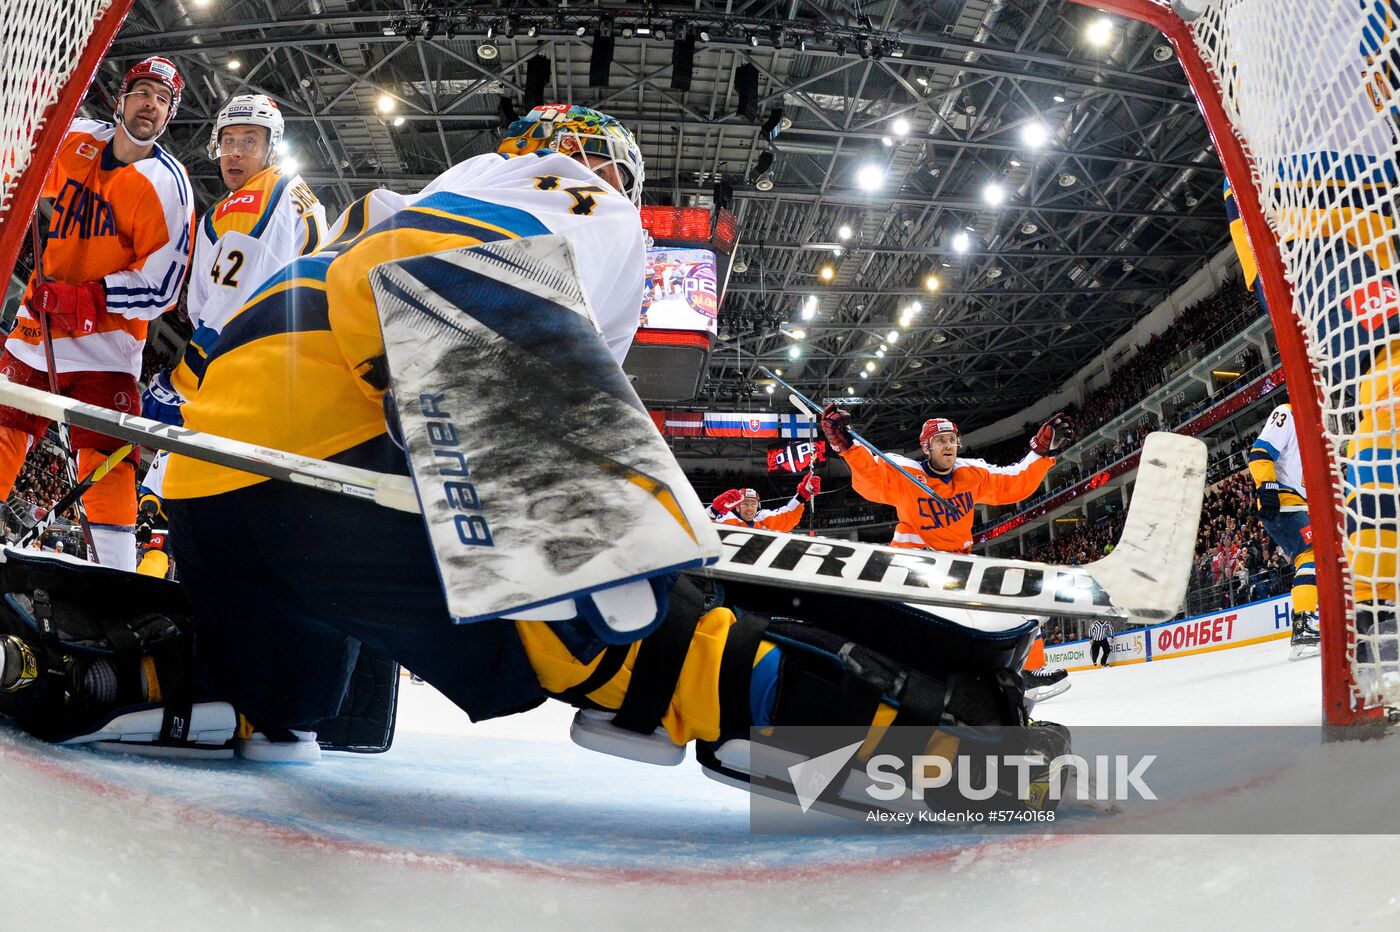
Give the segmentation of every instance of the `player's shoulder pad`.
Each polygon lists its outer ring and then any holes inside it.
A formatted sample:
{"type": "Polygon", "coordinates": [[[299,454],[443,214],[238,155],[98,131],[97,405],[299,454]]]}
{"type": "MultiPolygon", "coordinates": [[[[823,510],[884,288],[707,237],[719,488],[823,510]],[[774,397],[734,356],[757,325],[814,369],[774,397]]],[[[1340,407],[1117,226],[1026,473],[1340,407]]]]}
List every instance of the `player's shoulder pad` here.
{"type": "Polygon", "coordinates": [[[100,141],[104,141],[111,138],[115,132],[115,127],[112,123],[80,117],[71,120],[69,128],[69,134],[81,133],[100,141]]]}
{"type": "Polygon", "coordinates": [[[133,163],[129,166],[141,173],[151,185],[164,209],[169,210],[172,205],[177,205],[182,213],[193,211],[194,201],[191,184],[185,167],[173,155],[156,143],[150,156],[133,163]]]}
{"type": "MultiPolygon", "coordinates": [[[[889,459],[902,468],[920,474],[923,472],[923,464],[919,461],[903,455],[890,453],[886,455],[889,459]]],[[[859,444],[854,444],[851,449],[862,448],[859,444]]]]}
{"type": "Polygon", "coordinates": [[[288,181],[275,166],[270,166],[252,177],[238,190],[227,195],[210,208],[201,224],[201,234],[212,242],[229,233],[243,233],[257,238],[266,227],[289,186],[288,181]]]}

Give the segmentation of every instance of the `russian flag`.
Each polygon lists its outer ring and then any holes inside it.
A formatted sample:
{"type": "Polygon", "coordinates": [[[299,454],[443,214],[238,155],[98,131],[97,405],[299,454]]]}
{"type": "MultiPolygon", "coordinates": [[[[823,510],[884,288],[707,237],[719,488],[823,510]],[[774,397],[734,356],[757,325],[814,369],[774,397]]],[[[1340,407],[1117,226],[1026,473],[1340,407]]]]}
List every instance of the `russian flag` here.
{"type": "Polygon", "coordinates": [[[708,437],[775,438],[779,436],[778,415],[772,413],[766,414],[732,413],[704,413],[704,434],[708,437]]]}

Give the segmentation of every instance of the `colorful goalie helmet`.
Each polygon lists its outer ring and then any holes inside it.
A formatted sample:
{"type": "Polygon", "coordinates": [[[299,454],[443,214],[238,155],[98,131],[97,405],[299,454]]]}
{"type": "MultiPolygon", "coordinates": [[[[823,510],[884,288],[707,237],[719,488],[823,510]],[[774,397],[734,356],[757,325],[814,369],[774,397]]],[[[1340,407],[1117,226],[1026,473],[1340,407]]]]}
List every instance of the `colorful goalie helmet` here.
{"type": "Polygon", "coordinates": [[[183,79],[173,62],[163,57],[153,56],[140,61],[129,69],[125,75],[118,91],[114,116],[117,122],[121,122],[121,112],[122,102],[132,86],[138,81],[144,79],[156,81],[167,86],[172,94],[166,125],[175,117],[181,101],[183,86],[183,79]]]}
{"type": "MultiPolygon", "coordinates": [[[[639,206],[644,177],[643,158],[635,137],[619,120],[602,113],[582,106],[563,104],[551,104],[537,107],[508,127],[497,151],[510,156],[526,155],[543,150],[551,150],[571,157],[580,151],[604,158],[618,167],[623,183],[623,194],[639,206]]],[[[595,171],[604,165],[594,164],[595,171]]]]}
{"type": "Polygon", "coordinates": [[[269,134],[268,143],[269,162],[275,159],[277,147],[283,137],[285,122],[275,101],[265,95],[253,94],[234,96],[219,112],[212,131],[207,149],[208,158],[216,161],[220,156],[220,134],[225,127],[240,125],[251,125],[266,128],[269,134]]]}

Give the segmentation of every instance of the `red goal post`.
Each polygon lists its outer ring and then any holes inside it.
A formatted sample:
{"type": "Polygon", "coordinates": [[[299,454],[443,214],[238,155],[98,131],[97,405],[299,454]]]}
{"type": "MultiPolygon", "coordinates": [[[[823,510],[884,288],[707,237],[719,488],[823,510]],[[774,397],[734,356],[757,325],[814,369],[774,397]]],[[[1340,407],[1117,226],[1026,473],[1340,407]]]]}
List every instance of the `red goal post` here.
{"type": "Polygon", "coordinates": [[[4,73],[0,80],[0,278],[7,282],[16,262],[46,176],[69,125],[133,0],[23,0],[6,6],[6,21],[0,33],[0,60],[4,73]]]}
{"type": "Polygon", "coordinates": [[[1177,0],[1192,24],[1179,17],[1168,0],[1073,0],[1084,5],[1147,23],[1166,35],[1183,67],[1234,192],[1260,272],[1298,430],[1315,552],[1322,630],[1322,688],[1325,721],[1333,725],[1359,724],[1400,705],[1400,672],[1393,661],[1397,637],[1368,614],[1359,638],[1356,607],[1372,610],[1395,598],[1394,446],[1400,444],[1391,425],[1400,399],[1388,396],[1400,375],[1383,372],[1390,387],[1377,394],[1366,371],[1386,367],[1394,341],[1396,262],[1370,260],[1379,256],[1394,260],[1396,233],[1391,220],[1399,186],[1390,182],[1400,149],[1394,142],[1400,104],[1394,15],[1368,22],[1367,16],[1398,11],[1394,0],[1177,0]],[[1374,296],[1383,307],[1377,316],[1347,315],[1343,301],[1374,296]],[[1347,167],[1360,181],[1326,181],[1354,158],[1365,168],[1347,167]],[[1327,67],[1326,34],[1344,54],[1327,67]],[[1292,43],[1279,39],[1283,24],[1291,24],[1292,43]],[[1367,117],[1357,101],[1368,97],[1374,112],[1367,117]],[[1374,62],[1346,70],[1369,51],[1374,62]],[[1360,143],[1340,142],[1345,131],[1360,143]]]}

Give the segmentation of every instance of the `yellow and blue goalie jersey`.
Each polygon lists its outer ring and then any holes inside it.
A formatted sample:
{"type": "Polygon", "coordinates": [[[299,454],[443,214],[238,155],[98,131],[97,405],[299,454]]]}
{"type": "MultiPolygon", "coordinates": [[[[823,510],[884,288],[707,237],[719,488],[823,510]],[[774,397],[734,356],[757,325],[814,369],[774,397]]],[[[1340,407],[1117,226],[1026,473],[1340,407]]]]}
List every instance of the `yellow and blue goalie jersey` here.
{"type": "MultiPolygon", "coordinates": [[[[197,390],[182,409],[187,427],[313,457],[330,458],[378,438],[386,432],[383,398],[387,384],[382,337],[367,272],[383,262],[501,240],[552,233],[567,236],[575,252],[584,290],[609,348],[620,362],[638,326],[645,265],[643,235],[638,209],[579,162],[554,153],[512,158],[488,154],[460,163],[411,197],[379,191],[353,204],[331,230],[332,241],[320,254],[295,261],[266,283],[226,326],[204,360],[197,390]]],[[[166,498],[192,498],[224,493],[264,481],[261,477],[173,455],[165,480],[166,498]]]]}
{"type": "Polygon", "coordinates": [[[1280,488],[1280,502],[1284,510],[1303,510],[1306,506],[1306,489],[1304,483],[1296,428],[1290,404],[1284,403],[1277,406],[1270,414],[1248,454],[1248,466],[1257,486],[1270,481],[1278,482],[1280,488]]]}
{"type": "Polygon", "coordinates": [[[225,325],[266,280],[296,258],[314,253],[324,244],[326,233],[325,208],[299,175],[284,176],[275,164],[254,175],[238,191],[232,192],[209,209],[197,225],[188,300],[191,319],[195,328],[186,350],[185,362],[172,373],[172,385],[186,399],[194,393],[206,356],[225,325]]]}

